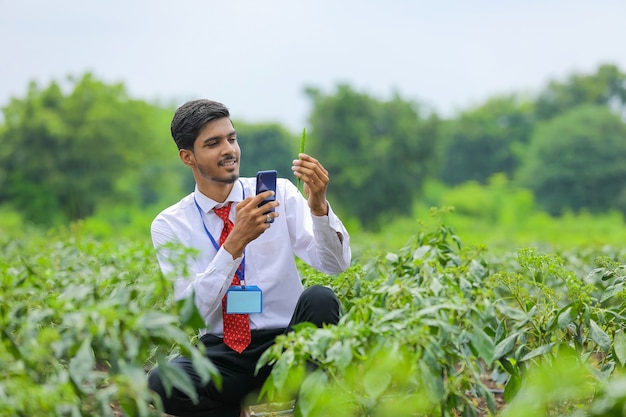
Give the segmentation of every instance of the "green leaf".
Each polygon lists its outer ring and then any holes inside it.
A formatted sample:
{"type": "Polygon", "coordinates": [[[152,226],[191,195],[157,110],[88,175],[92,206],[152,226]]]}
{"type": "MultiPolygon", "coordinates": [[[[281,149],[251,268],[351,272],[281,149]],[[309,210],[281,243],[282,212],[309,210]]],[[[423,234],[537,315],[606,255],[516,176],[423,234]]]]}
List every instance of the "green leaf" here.
{"type": "Polygon", "coordinates": [[[140,349],[140,341],[136,333],[125,331],[123,336],[125,351],[124,353],[126,358],[135,358],[138,356],[140,349]]]}
{"type": "Polygon", "coordinates": [[[424,359],[417,362],[418,373],[420,382],[423,386],[425,391],[430,398],[441,398],[445,395],[446,387],[443,379],[440,373],[439,365],[434,355],[426,350],[424,359]]]}
{"type": "Polygon", "coordinates": [[[70,359],[69,368],[69,373],[72,380],[77,389],[82,392],[85,393],[91,392],[91,385],[85,383],[88,382],[96,364],[95,358],[91,344],[91,338],[87,338],[82,343],[75,355],[70,359]]]}
{"type": "Polygon", "coordinates": [[[177,302],[179,311],[179,320],[183,326],[188,326],[195,330],[198,330],[206,327],[206,324],[200,313],[197,308],[195,301],[195,293],[192,293],[190,296],[177,302]]]}
{"type": "Polygon", "coordinates": [[[18,345],[11,334],[7,329],[3,328],[0,330],[2,331],[2,335],[9,341],[8,350],[14,358],[19,360],[23,359],[23,358],[22,354],[18,345]]]}
{"type": "Polygon", "coordinates": [[[259,397],[266,398],[270,401],[272,401],[276,395],[276,391],[272,373],[270,373],[270,374],[263,384],[261,388],[259,393],[259,397]]]}
{"type": "Polygon", "coordinates": [[[605,351],[609,351],[611,344],[611,340],[607,333],[602,330],[594,320],[590,320],[590,336],[592,340],[596,343],[605,351]]]}
{"type": "Polygon", "coordinates": [[[322,393],[327,385],[328,381],[326,374],[320,370],[316,370],[316,371],[307,376],[303,382],[296,406],[296,412],[303,416],[311,415],[311,413],[319,401],[323,400],[322,393]]]}
{"type": "Polygon", "coordinates": [[[478,354],[479,357],[486,361],[490,367],[493,362],[495,348],[494,340],[488,336],[481,328],[475,327],[473,332],[471,336],[471,341],[478,354]]]}
{"type": "Polygon", "coordinates": [[[510,403],[515,397],[519,391],[522,385],[522,378],[518,375],[512,375],[505,387],[504,392],[504,398],[507,403],[510,403]]]}
{"type": "Polygon", "coordinates": [[[500,358],[499,361],[505,370],[511,375],[519,375],[519,368],[514,365],[509,358],[500,358]]]}
{"type": "Polygon", "coordinates": [[[317,329],[317,326],[314,324],[310,322],[301,322],[303,323],[299,323],[295,324],[292,326],[294,331],[298,332],[304,329],[317,329]]]}
{"type": "Polygon", "coordinates": [[[335,363],[339,369],[345,369],[349,365],[353,358],[352,349],[349,343],[337,341],[328,349],[327,354],[327,359],[335,363]]]}
{"type": "Polygon", "coordinates": [[[521,332],[517,332],[507,337],[495,346],[493,359],[496,360],[501,358],[510,353],[514,349],[516,341],[521,332]]]}
{"type": "Polygon", "coordinates": [[[153,311],[149,311],[138,319],[138,326],[147,330],[156,330],[160,329],[166,325],[177,324],[177,320],[174,316],[167,314],[153,311]]]}
{"type": "Polygon", "coordinates": [[[524,356],[521,360],[522,361],[526,361],[536,357],[539,356],[549,353],[552,349],[555,344],[556,343],[549,343],[544,345],[543,345],[533,350],[524,356]]]}
{"type": "Polygon", "coordinates": [[[167,395],[170,396],[174,387],[178,389],[188,396],[192,400],[195,405],[198,401],[198,395],[194,387],[190,376],[180,367],[175,365],[168,361],[159,361],[158,370],[159,368],[159,374],[167,395]]]}
{"type": "Polygon", "coordinates": [[[363,387],[368,396],[374,399],[378,399],[387,389],[390,385],[392,381],[392,376],[390,372],[386,372],[376,368],[366,373],[363,379],[363,387]]]}
{"type": "Polygon", "coordinates": [[[521,321],[527,318],[527,314],[523,311],[520,309],[514,308],[504,304],[502,305],[498,305],[497,307],[501,312],[503,314],[507,317],[508,317],[516,321],[521,321]]]}
{"type": "Polygon", "coordinates": [[[602,293],[600,301],[603,302],[616,295],[622,292],[624,288],[624,283],[622,282],[618,282],[617,284],[607,287],[602,293]]]}
{"type": "Polygon", "coordinates": [[[279,392],[285,388],[285,383],[288,378],[288,374],[293,364],[294,360],[294,354],[293,350],[286,350],[283,354],[272,369],[272,374],[273,378],[274,386],[279,392]]]}
{"type": "Polygon", "coordinates": [[[212,362],[206,357],[201,349],[190,349],[190,356],[195,370],[198,375],[201,379],[201,383],[204,384],[208,383],[209,380],[212,380],[214,385],[221,390],[222,378],[218,370],[212,362]]]}
{"type": "Polygon", "coordinates": [[[384,315],[384,316],[379,319],[379,322],[382,323],[389,321],[395,321],[399,318],[405,316],[406,312],[406,309],[394,309],[385,314],[384,315]]]}
{"type": "Polygon", "coordinates": [[[420,317],[435,313],[441,310],[447,309],[448,310],[464,310],[467,306],[461,306],[453,304],[440,304],[431,306],[421,309],[414,314],[414,317],[420,317]]]}
{"type": "Polygon", "coordinates": [[[614,339],[614,345],[613,349],[617,360],[621,366],[626,366],[626,335],[623,330],[615,334],[614,339]]]}
{"type": "Polygon", "coordinates": [[[563,329],[573,321],[572,314],[572,307],[570,306],[563,310],[558,314],[558,318],[557,323],[559,329],[563,329]]]}
{"type": "Polygon", "coordinates": [[[123,411],[125,415],[131,416],[135,416],[139,414],[138,404],[136,399],[127,397],[122,395],[119,400],[119,404],[123,411]]]}

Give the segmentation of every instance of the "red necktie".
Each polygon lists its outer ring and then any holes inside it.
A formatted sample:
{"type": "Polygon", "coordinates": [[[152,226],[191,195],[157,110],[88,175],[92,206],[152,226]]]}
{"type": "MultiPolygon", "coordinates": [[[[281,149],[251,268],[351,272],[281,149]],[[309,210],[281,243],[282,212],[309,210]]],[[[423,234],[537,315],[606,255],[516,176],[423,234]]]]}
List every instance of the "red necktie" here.
{"type": "MultiPolygon", "coordinates": [[[[224,331],[224,343],[232,349],[239,353],[243,352],[250,343],[251,339],[249,321],[249,316],[246,314],[226,314],[226,295],[222,300],[223,323],[224,331]]],[[[225,206],[220,208],[214,208],[214,212],[224,221],[224,226],[220,236],[219,245],[221,247],[234,226],[229,219],[229,215],[232,202],[225,206]]],[[[240,285],[239,277],[235,274],[232,281],[232,285],[240,285]]]]}

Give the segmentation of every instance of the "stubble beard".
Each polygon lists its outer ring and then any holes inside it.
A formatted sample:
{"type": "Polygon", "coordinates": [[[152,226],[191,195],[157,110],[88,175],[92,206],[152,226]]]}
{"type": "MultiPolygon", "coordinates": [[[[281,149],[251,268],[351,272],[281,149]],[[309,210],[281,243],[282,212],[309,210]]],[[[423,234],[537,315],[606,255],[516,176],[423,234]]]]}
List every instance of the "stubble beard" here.
{"type": "Polygon", "coordinates": [[[238,173],[234,173],[229,177],[224,177],[212,176],[208,174],[202,166],[198,166],[198,169],[203,178],[204,178],[210,181],[217,182],[225,184],[232,184],[239,179],[239,175],[238,173]]]}

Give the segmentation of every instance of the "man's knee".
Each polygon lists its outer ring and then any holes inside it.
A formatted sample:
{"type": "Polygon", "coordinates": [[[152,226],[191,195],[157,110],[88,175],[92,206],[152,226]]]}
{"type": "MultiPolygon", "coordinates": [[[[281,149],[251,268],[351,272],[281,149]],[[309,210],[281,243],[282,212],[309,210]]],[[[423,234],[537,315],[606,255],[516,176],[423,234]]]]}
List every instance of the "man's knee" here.
{"type": "Polygon", "coordinates": [[[333,291],[329,288],[321,285],[313,285],[313,286],[306,288],[299,298],[308,300],[308,302],[324,304],[338,304],[337,298],[333,291]]]}
{"type": "Polygon", "coordinates": [[[298,321],[301,322],[307,321],[312,323],[319,327],[325,324],[338,324],[340,313],[340,305],[339,301],[334,293],[330,288],[319,285],[314,285],[304,290],[299,299],[300,311],[301,316],[298,321]]]}

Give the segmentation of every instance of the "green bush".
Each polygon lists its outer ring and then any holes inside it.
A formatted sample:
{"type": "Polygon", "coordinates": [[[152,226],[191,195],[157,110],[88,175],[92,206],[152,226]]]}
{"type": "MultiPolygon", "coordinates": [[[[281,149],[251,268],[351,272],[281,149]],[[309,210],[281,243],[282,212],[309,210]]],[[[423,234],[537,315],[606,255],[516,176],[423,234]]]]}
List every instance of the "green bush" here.
{"type": "MultiPolygon", "coordinates": [[[[0,367],[2,374],[0,381],[0,415],[99,416],[113,416],[111,405],[117,403],[129,416],[146,416],[153,412],[148,404],[155,399],[146,384],[146,372],[154,362],[168,368],[165,359],[171,352],[181,351],[190,354],[205,378],[216,377],[213,366],[192,346],[189,329],[203,325],[191,300],[176,304],[170,298],[172,284],[157,271],[154,254],[150,246],[120,241],[103,243],[87,238],[76,239],[70,235],[44,235],[36,236],[2,235],[0,266],[0,367]]],[[[190,381],[173,373],[168,380],[168,384],[190,392],[190,381]]]]}
{"type": "MultiPolygon", "coordinates": [[[[619,390],[626,361],[625,251],[609,247],[590,247],[546,253],[532,248],[498,254],[489,253],[483,246],[464,246],[458,236],[442,220],[447,210],[434,210],[431,223],[418,225],[416,233],[402,249],[362,258],[347,271],[337,276],[324,275],[299,263],[305,285],[322,284],[333,288],[343,305],[341,324],[320,329],[305,323],[289,334],[278,338],[259,363],[274,363],[274,369],[263,390],[265,400],[281,401],[298,396],[297,416],[437,416],[520,415],[531,409],[534,416],[577,415],[582,409],[595,417],[610,416],[626,402],[626,395],[619,390]],[[501,388],[505,392],[506,408],[495,398],[501,388]]],[[[146,372],[156,363],[162,368],[166,385],[193,394],[189,380],[169,365],[167,359],[180,353],[191,356],[204,378],[220,378],[195,346],[195,330],[203,325],[191,298],[175,304],[171,297],[172,283],[159,272],[151,245],[121,239],[94,240],[78,226],[67,230],[0,233],[0,404],[0,416],[30,415],[57,416],[113,416],[113,405],[129,416],[158,415],[159,401],[146,387],[146,372]]]]}
{"type": "Polygon", "coordinates": [[[276,346],[267,351],[259,365],[271,362],[275,367],[262,393],[271,399],[283,400],[300,394],[295,415],[312,416],[439,416],[518,415],[532,409],[532,415],[571,415],[594,404],[594,392],[606,392],[605,402],[621,403],[605,384],[626,359],[626,339],[624,335],[624,266],[615,260],[623,257],[624,253],[605,251],[600,258],[597,251],[542,254],[533,249],[522,250],[516,255],[490,257],[479,248],[465,248],[449,227],[441,224],[418,233],[401,251],[360,263],[338,277],[329,277],[304,269],[307,284],[324,284],[333,288],[341,300],[345,312],[338,326],[320,329],[305,325],[299,326],[295,332],[279,338],[276,346]],[[502,388],[510,409],[497,407],[494,392],[502,388]]]}

